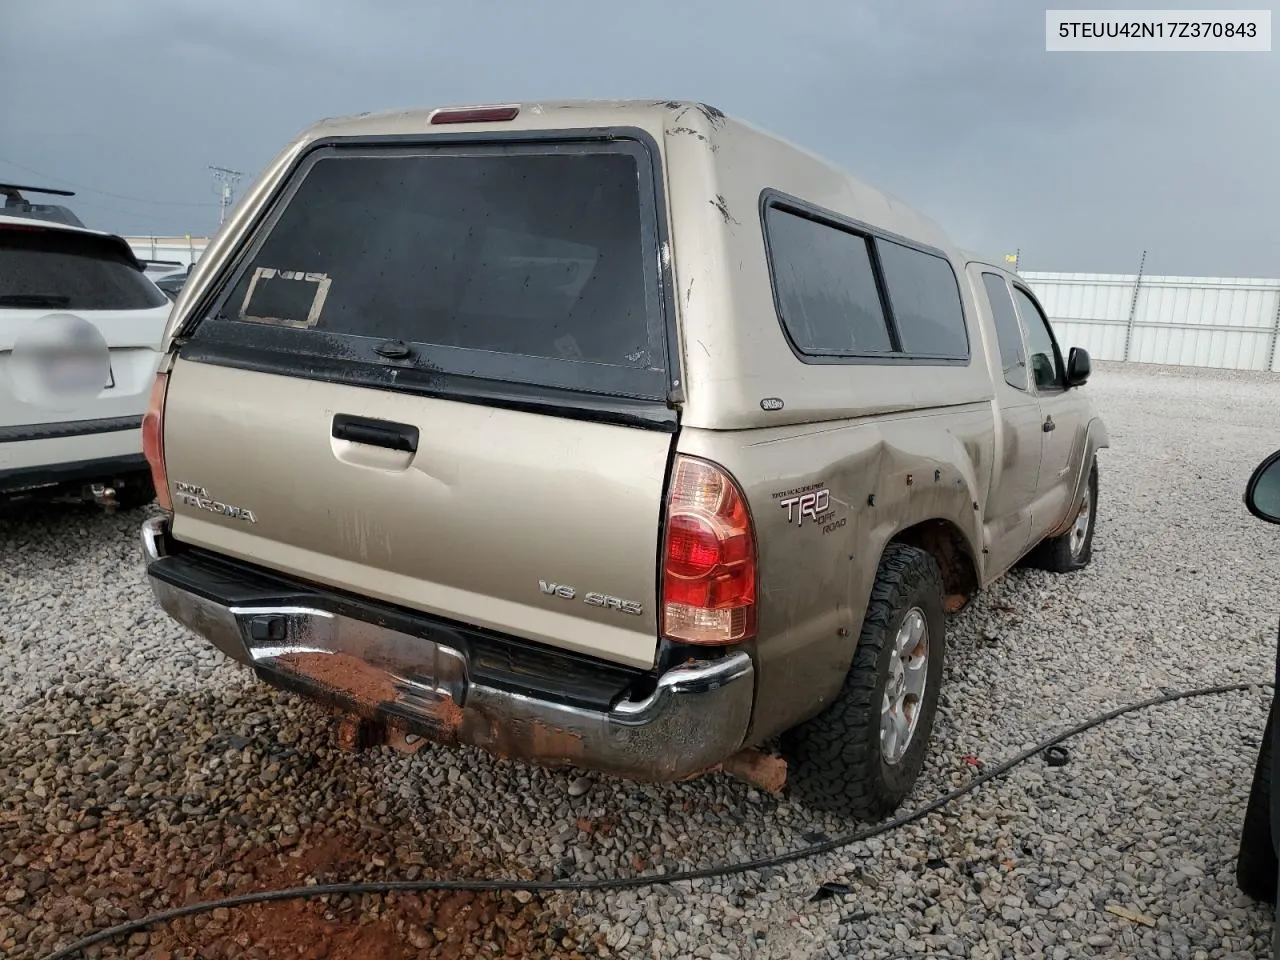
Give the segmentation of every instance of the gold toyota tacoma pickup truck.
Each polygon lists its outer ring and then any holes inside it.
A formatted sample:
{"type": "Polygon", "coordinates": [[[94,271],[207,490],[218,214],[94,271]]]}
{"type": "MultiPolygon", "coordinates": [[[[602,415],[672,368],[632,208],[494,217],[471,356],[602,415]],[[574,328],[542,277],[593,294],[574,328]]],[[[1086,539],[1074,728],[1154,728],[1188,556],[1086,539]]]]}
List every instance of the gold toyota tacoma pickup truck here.
{"type": "Polygon", "coordinates": [[[1060,347],[1036,298],[1017,275],[958,250],[939,228],[901,203],[808,153],[698,102],[539,102],[394,112],[323,121],[305,131],[262,173],[177,296],[143,434],[162,511],[142,531],[150,585],[168,614],[271,682],[397,730],[506,757],[662,781],[699,775],[778,743],[792,791],[814,806],[872,818],[893,809],[911,790],[928,748],[942,676],[947,615],[1020,560],[1065,572],[1089,563],[1097,503],[1096,451],[1108,441],[1088,398],[1089,355],[1060,347]]]}

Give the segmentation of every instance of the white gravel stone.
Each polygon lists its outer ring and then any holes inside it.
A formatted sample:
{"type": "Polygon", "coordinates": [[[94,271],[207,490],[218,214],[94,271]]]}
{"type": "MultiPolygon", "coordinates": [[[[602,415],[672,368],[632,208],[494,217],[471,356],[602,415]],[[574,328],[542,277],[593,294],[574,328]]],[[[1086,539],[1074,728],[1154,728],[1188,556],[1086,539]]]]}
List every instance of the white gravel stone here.
{"type": "MultiPolygon", "coordinates": [[[[249,833],[275,845],[316,823],[373,822],[417,838],[440,876],[460,873],[462,850],[493,875],[630,875],[638,862],[664,872],[774,854],[859,827],[846,819],[820,815],[722,776],[661,787],[499,762],[475,751],[427,747],[411,758],[380,749],[351,756],[331,752],[324,713],[288,694],[271,691],[163,615],[142,580],[136,532],[143,513],[106,517],[91,510],[25,507],[0,519],[0,797],[59,798],[78,783],[114,818],[179,783],[191,802],[167,830],[185,831],[235,808],[249,833]],[[241,807],[211,800],[217,790],[254,800],[241,807]],[[305,804],[292,802],[296,782],[316,791],[305,804]],[[216,743],[217,751],[182,749],[196,741],[216,743]]],[[[579,945],[597,941],[615,957],[1053,957],[1268,957],[1271,918],[1233,886],[1236,842],[1270,691],[1261,690],[1165,706],[1115,721],[1069,742],[1069,763],[1053,769],[1037,759],[916,825],[814,859],[691,885],[552,897],[574,912],[560,923],[579,945]],[[1105,912],[1110,903],[1156,919],[1154,929],[1105,912]],[[849,893],[810,901],[828,879],[849,885],[849,893]]],[[[1090,389],[1110,427],[1112,447],[1100,457],[1100,511],[1092,566],[1076,575],[1013,571],[952,621],[941,710],[930,760],[911,805],[948,791],[972,776],[968,754],[989,765],[1086,716],[1169,689],[1267,679],[1272,669],[1280,604],[1280,533],[1246,514],[1240,498],[1249,470],[1279,443],[1280,377],[1098,364],[1090,389]]],[[[0,941],[44,889],[16,861],[0,871],[0,941]]],[[[51,811],[47,836],[85,829],[83,824],[51,811]]],[[[106,899],[98,924],[129,907],[106,899]]],[[[38,956],[24,941],[4,955],[38,956]]],[[[392,862],[379,874],[403,876],[403,865],[392,862]]]]}

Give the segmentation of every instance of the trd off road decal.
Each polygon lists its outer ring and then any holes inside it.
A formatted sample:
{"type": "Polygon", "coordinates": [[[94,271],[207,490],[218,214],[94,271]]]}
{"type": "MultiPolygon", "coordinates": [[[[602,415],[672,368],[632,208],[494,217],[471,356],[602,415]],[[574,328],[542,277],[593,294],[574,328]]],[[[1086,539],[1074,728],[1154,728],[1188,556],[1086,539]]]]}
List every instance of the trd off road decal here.
{"type": "Polygon", "coordinates": [[[830,491],[820,482],[805,486],[772,494],[773,498],[786,513],[788,523],[800,527],[807,525],[821,527],[824,535],[845,526],[846,518],[835,519],[835,512],[830,506],[830,491]]]}

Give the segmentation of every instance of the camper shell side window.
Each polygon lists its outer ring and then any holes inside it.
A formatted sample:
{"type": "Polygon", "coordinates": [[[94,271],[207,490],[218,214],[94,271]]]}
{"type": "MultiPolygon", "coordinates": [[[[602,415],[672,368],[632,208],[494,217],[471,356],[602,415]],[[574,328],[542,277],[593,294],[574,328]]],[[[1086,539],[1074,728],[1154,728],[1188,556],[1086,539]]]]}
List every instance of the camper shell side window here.
{"type": "Polygon", "coordinates": [[[967,365],[971,358],[971,346],[959,283],[953,264],[943,251],[871,227],[767,189],[761,197],[761,215],[770,277],[777,315],[789,345],[803,363],[850,363],[967,365]]]}

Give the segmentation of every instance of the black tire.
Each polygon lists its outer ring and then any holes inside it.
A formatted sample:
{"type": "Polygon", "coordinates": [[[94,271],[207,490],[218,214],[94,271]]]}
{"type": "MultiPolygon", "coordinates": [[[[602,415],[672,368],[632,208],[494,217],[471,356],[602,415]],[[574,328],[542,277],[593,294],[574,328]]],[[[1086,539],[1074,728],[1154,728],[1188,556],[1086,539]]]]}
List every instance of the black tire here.
{"type": "Polygon", "coordinates": [[[116,499],[119,511],[131,511],[139,509],[154,502],[156,494],[151,474],[149,472],[130,475],[122,478],[124,482],[117,488],[116,499]]]}
{"type": "Polygon", "coordinates": [[[1026,556],[1025,565],[1055,573],[1067,573],[1082,569],[1088,565],[1092,556],[1092,546],[1096,523],[1098,495],[1098,471],[1095,457],[1086,486],[1088,519],[1083,541],[1076,547],[1073,527],[1060,536],[1042,541],[1026,556]]]}
{"type": "Polygon", "coordinates": [[[823,712],[784,734],[781,750],[788,761],[788,778],[792,794],[806,806],[868,820],[878,820],[896,808],[912,791],[925,759],[935,717],[945,646],[944,588],[938,565],[929,553],[911,546],[891,543],[880,562],[853,661],[838,697],[823,712]],[[907,614],[917,608],[923,615],[928,637],[925,690],[917,706],[917,723],[904,755],[897,763],[887,763],[881,751],[881,710],[898,632],[907,614]]]}
{"type": "Polygon", "coordinates": [[[1241,833],[1236,869],[1237,884],[1242,892],[1253,899],[1268,903],[1276,903],[1277,875],[1280,868],[1275,851],[1271,826],[1272,731],[1275,710],[1273,706],[1269,713],[1259,752],[1241,833]]]}

